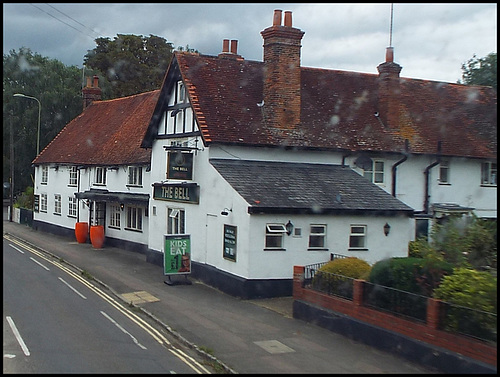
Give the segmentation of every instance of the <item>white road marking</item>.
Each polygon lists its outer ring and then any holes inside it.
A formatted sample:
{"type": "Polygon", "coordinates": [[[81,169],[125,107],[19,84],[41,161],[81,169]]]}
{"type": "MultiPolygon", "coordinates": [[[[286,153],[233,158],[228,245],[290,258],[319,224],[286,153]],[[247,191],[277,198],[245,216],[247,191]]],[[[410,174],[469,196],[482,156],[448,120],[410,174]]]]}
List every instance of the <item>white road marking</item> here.
{"type": "Polygon", "coordinates": [[[24,254],[24,251],[21,250],[15,246],[11,244],[8,245],[22,254],[24,254]]]}
{"type": "Polygon", "coordinates": [[[30,356],[30,354],[29,350],[23,340],[17,328],[14,323],[14,322],[10,316],[6,316],[7,321],[9,324],[15,336],[23,351],[26,356],[30,356]]]}
{"type": "Polygon", "coordinates": [[[42,267],[48,271],[50,270],[49,268],[43,265],[43,264],[39,262],[35,259],[31,257],[30,258],[30,259],[42,267]]]}
{"type": "Polygon", "coordinates": [[[60,282],[61,281],[72,290],[77,294],[84,299],[86,299],[87,298],[76,289],[70,285],[70,284],[65,281],[60,277],[59,278],[60,282]]]}
{"type": "Polygon", "coordinates": [[[139,347],[143,349],[147,349],[146,347],[139,343],[137,339],[113,319],[103,311],[100,311],[103,316],[104,316],[114,324],[123,332],[131,337],[135,344],[139,346],[139,347]]]}

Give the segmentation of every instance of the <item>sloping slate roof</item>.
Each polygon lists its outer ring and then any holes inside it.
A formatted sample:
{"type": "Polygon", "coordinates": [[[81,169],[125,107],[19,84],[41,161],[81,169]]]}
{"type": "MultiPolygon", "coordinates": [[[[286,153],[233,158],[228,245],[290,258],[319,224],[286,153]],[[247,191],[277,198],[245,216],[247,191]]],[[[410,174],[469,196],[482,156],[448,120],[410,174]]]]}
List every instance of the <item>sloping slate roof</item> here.
{"type": "Polygon", "coordinates": [[[263,123],[262,111],[266,109],[256,105],[263,101],[263,75],[264,63],[255,61],[223,59],[212,56],[176,52],[175,57],[187,89],[201,131],[206,143],[231,143],[270,146],[282,146],[312,148],[339,149],[357,151],[404,152],[405,139],[409,140],[410,152],[421,154],[436,154],[438,141],[442,142],[442,155],[487,158],[497,158],[497,99],[496,92],[491,87],[469,86],[425,80],[401,78],[399,129],[385,128],[374,115],[378,110],[378,74],[371,74],[301,67],[301,125],[299,130],[266,128],[263,123]]]}
{"type": "Polygon", "coordinates": [[[159,95],[159,89],[151,92],[105,101],[95,101],[78,116],[65,126],[60,132],[46,147],[34,161],[35,164],[52,163],[67,164],[100,165],[139,164],[150,162],[151,151],[140,147],[143,138],[159,95]]]}
{"type": "Polygon", "coordinates": [[[336,165],[258,161],[218,159],[210,159],[210,162],[222,176],[249,204],[249,213],[333,213],[337,212],[357,214],[394,214],[405,213],[411,216],[414,210],[346,166],[336,165]]]}

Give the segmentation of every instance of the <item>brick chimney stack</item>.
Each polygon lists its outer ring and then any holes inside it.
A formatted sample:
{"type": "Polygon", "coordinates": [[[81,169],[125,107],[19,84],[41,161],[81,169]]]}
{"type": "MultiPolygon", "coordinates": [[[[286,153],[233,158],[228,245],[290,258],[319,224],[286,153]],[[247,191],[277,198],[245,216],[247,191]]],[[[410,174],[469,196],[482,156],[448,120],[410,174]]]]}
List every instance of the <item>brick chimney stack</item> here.
{"type": "Polygon", "coordinates": [[[264,40],[264,58],[264,64],[263,111],[265,124],[273,128],[290,129],[298,128],[300,121],[301,99],[301,77],[300,58],[301,42],[304,32],[299,29],[292,27],[292,12],[286,11],[284,17],[284,25],[281,24],[282,10],[274,10],[273,25],[260,32],[264,40]]]}
{"type": "Polygon", "coordinates": [[[98,87],[98,81],[99,79],[97,75],[93,75],[93,85],[92,82],[92,78],[87,76],[87,86],[82,89],[83,103],[83,110],[85,110],[93,101],[97,101],[101,100],[101,96],[102,92],[101,88],[98,87]]]}
{"type": "Polygon", "coordinates": [[[378,79],[379,83],[378,88],[379,112],[381,120],[386,127],[393,128],[397,128],[399,125],[399,112],[400,80],[400,74],[402,67],[398,64],[394,62],[394,51],[393,47],[387,47],[386,52],[386,61],[380,64],[377,68],[379,75],[378,79]]]}

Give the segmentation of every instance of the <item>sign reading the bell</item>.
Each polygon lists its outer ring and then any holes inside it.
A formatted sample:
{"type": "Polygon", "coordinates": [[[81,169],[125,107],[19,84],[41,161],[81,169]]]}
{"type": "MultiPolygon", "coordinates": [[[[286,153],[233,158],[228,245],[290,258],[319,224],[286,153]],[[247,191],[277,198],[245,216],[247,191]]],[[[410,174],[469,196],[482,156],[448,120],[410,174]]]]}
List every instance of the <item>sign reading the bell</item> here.
{"type": "Polygon", "coordinates": [[[191,271],[191,266],[190,235],[186,234],[180,235],[164,235],[164,275],[181,274],[189,274],[191,271]]]}
{"type": "Polygon", "coordinates": [[[193,164],[193,153],[186,153],[178,151],[171,151],[168,153],[167,170],[167,179],[175,179],[192,180],[193,164]]]}
{"type": "Polygon", "coordinates": [[[171,201],[178,202],[185,202],[189,203],[198,204],[199,202],[199,187],[196,183],[182,184],[167,184],[153,183],[153,198],[155,199],[171,201]]]}

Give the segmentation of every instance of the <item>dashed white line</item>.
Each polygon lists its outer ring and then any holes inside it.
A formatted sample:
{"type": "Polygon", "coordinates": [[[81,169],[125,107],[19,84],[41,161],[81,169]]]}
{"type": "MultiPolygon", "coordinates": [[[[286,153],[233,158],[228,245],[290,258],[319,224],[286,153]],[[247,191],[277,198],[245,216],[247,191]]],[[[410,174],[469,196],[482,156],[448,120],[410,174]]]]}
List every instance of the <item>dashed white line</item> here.
{"type": "Polygon", "coordinates": [[[15,246],[11,244],[8,245],[22,254],[24,254],[24,251],[21,250],[15,246]]]}
{"type": "Polygon", "coordinates": [[[30,356],[30,354],[29,350],[23,340],[17,328],[14,323],[14,322],[10,316],[6,316],[6,319],[10,326],[15,336],[23,351],[26,356],[30,356]]]}
{"type": "Polygon", "coordinates": [[[70,284],[65,281],[60,277],[58,279],[61,281],[72,290],[77,294],[84,299],[88,299],[76,289],[70,285],[70,284]]]}
{"type": "Polygon", "coordinates": [[[50,269],[42,264],[42,263],[39,262],[35,259],[31,257],[30,258],[30,259],[39,265],[46,270],[49,271],[50,269]]]}
{"type": "Polygon", "coordinates": [[[103,316],[104,316],[114,324],[123,332],[131,337],[135,344],[139,346],[139,347],[143,349],[147,349],[146,347],[139,343],[137,339],[131,334],[127,331],[119,324],[117,322],[104,312],[102,311],[100,311],[103,316]]]}

